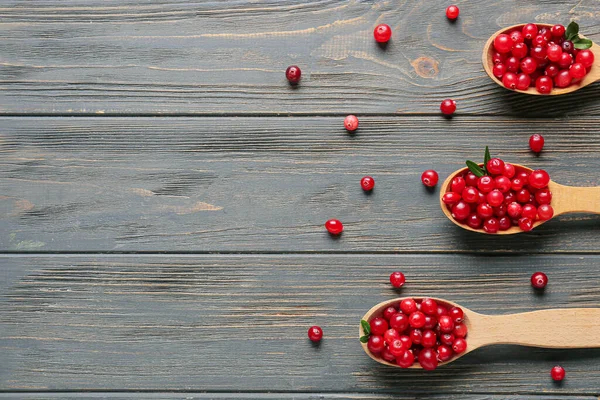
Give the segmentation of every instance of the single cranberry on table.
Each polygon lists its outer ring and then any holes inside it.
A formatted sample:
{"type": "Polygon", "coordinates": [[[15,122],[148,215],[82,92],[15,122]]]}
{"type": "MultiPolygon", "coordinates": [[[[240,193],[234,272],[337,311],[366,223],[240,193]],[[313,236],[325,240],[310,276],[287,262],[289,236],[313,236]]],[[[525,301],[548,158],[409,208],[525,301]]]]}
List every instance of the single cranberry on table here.
{"type": "Polygon", "coordinates": [[[451,99],[446,99],[441,102],[440,107],[441,112],[445,115],[453,115],[456,110],[456,101],[455,101],[451,99]]]}
{"type": "Polygon", "coordinates": [[[531,284],[534,288],[538,289],[542,289],[545,288],[548,282],[548,278],[547,275],[542,272],[536,272],[534,273],[533,273],[530,280],[531,280],[531,284]]]}
{"type": "Polygon", "coordinates": [[[290,84],[298,84],[301,78],[301,71],[299,67],[295,65],[291,65],[293,66],[289,66],[286,70],[286,77],[290,84]]]}
{"type": "Polygon", "coordinates": [[[331,219],[327,221],[326,220],[325,227],[330,234],[334,235],[338,235],[342,233],[344,228],[342,222],[336,219],[331,219]]]}
{"type": "Polygon", "coordinates": [[[540,134],[532,134],[529,140],[529,146],[532,151],[537,153],[541,152],[544,146],[545,142],[544,137],[540,134]]]}
{"type": "Polygon", "coordinates": [[[457,19],[459,15],[459,8],[455,5],[450,5],[452,6],[448,6],[446,10],[446,15],[448,19],[453,20],[457,19]]]}
{"type": "Polygon", "coordinates": [[[551,369],[551,376],[554,381],[561,381],[565,379],[566,373],[563,367],[559,366],[556,366],[551,369]]]}
{"type": "Polygon", "coordinates": [[[375,183],[374,178],[373,178],[370,176],[366,176],[361,179],[360,183],[363,190],[368,192],[374,189],[375,183]]]}
{"type": "Polygon", "coordinates": [[[433,170],[425,170],[421,176],[421,180],[424,185],[429,187],[433,187],[437,185],[439,178],[439,176],[437,172],[433,170]]]}
{"type": "Polygon", "coordinates": [[[308,336],[310,340],[314,342],[318,342],[322,339],[323,335],[323,331],[321,327],[317,326],[311,326],[308,330],[308,336]]]}
{"type": "Polygon", "coordinates": [[[393,272],[390,276],[390,282],[394,288],[399,288],[405,284],[405,276],[402,272],[396,271],[398,272],[393,272]]]}
{"type": "Polygon", "coordinates": [[[391,38],[392,35],[392,31],[390,26],[386,24],[380,24],[375,27],[374,32],[374,37],[376,41],[380,43],[384,43],[388,42],[391,38]]]}
{"type": "Polygon", "coordinates": [[[347,131],[352,132],[356,131],[357,130],[359,125],[359,121],[357,117],[354,115],[349,115],[345,117],[344,122],[344,126],[347,131]]]}

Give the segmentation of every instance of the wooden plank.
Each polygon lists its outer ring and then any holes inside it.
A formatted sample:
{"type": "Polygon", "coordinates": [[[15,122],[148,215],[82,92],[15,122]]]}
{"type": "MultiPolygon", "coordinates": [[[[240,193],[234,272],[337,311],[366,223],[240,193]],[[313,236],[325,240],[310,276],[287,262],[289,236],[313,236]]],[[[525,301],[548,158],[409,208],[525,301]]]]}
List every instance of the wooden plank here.
{"type": "Polygon", "coordinates": [[[481,64],[481,50],[487,38],[501,27],[527,22],[566,23],[575,18],[587,36],[596,41],[600,40],[597,0],[539,1],[535,2],[483,0],[462,5],[460,18],[452,24],[444,16],[445,2],[435,1],[406,2],[398,0],[383,2],[332,0],[249,1],[245,0],[186,2],[165,0],[158,2],[77,0],[68,2],[53,0],[30,2],[8,0],[0,7],[0,113],[9,114],[101,114],[328,113],[438,113],[440,100],[451,96],[459,102],[459,113],[550,116],[599,112],[600,98],[597,84],[565,98],[536,98],[511,93],[499,87],[487,77],[481,64]],[[386,48],[377,47],[372,35],[373,27],[382,21],[392,26],[395,36],[386,48]],[[297,91],[290,88],[284,78],[284,71],[289,64],[300,64],[304,78],[297,91]]]}
{"type": "Polygon", "coordinates": [[[463,231],[448,221],[439,208],[437,191],[429,192],[420,182],[421,172],[432,167],[439,171],[441,179],[464,165],[464,159],[480,159],[487,144],[495,154],[516,163],[546,168],[557,183],[588,186],[598,185],[599,118],[556,120],[524,119],[515,120],[498,117],[445,119],[434,117],[364,117],[359,133],[350,136],[343,130],[341,117],[297,118],[1,118],[0,147],[0,248],[9,251],[175,251],[198,252],[222,251],[421,252],[425,251],[492,252],[597,252],[598,215],[565,216],[550,222],[530,234],[501,238],[463,231]],[[530,132],[544,132],[547,144],[540,158],[528,151],[527,140],[530,132]],[[331,217],[342,219],[347,229],[338,241],[328,236],[322,225],[331,217]],[[377,181],[373,195],[364,195],[358,180],[368,173],[377,181]]]}
{"type": "Polygon", "coordinates": [[[519,256],[314,255],[180,256],[15,256],[0,257],[1,271],[18,271],[19,277],[9,272],[6,289],[0,293],[0,390],[157,390],[281,392],[403,393],[408,395],[480,393],[515,395],[560,394],[600,395],[600,349],[560,351],[501,346],[481,349],[433,372],[397,370],[377,364],[364,354],[357,339],[358,320],[372,305],[395,296],[430,295],[449,299],[479,312],[495,314],[559,307],[599,307],[600,293],[597,289],[600,256],[543,255],[519,256]],[[529,283],[530,273],[542,268],[551,278],[545,294],[535,294],[529,283]],[[312,347],[306,336],[306,328],[314,323],[324,327],[325,338],[319,347],[312,347]],[[387,281],[390,271],[402,269],[409,280],[402,290],[394,291],[387,281]],[[568,370],[563,386],[553,385],[548,370],[558,362],[568,370]]]}

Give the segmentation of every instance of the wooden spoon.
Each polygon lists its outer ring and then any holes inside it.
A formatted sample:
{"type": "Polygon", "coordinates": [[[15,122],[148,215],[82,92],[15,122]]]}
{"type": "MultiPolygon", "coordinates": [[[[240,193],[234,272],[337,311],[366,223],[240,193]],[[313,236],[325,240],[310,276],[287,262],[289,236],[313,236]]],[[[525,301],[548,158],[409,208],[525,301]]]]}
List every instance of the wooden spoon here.
{"type": "MultiPolygon", "coordinates": [[[[554,211],[553,218],[559,215],[569,213],[591,213],[600,214],[600,187],[576,187],[561,185],[550,180],[548,187],[552,194],[552,198],[551,205],[554,211]]],[[[481,233],[488,233],[481,229],[474,229],[457,221],[452,217],[451,212],[442,200],[444,194],[450,190],[451,182],[454,177],[463,173],[468,169],[466,167],[453,173],[446,179],[441,187],[440,194],[440,204],[443,212],[454,223],[464,229],[481,233]]],[[[517,226],[513,226],[509,229],[504,231],[499,231],[494,235],[505,235],[525,232],[517,226]]],[[[518,164],[512,164],[517,170],[522,169],[531,172],[531,169],[518,164]]],[[[534,228],[548,221],[541,221],[539,220],[534,223],[533,228],[534,228]]]]}
{"type": "MultiPolygon", "coordinates": [[[[594,43],[590,49],[595,54],[595,60],[589,73],[577,84],[572,84],[568,87],[564,88],[555,88],[547,95],[560,95],[572,92],[600,80],[600,46],[594,43]]],[[[522,24],[518,25],[515,25],[499,30],[490,37],[484,46],[482,58],[483,65],[486,72],[494,82],[503,87],[504,87],[502,81],[495,77],[492,70],[494,65],[492,59],[494,51],[493,42],[496,36],[503,33],[507,33],[517,28],[521,28],[526,24],[522,24]]],[[[513,90],[516,92],[524,93],[534,95],[543,95],[533,87],[531,87],[525,91],[519,90],[513,90]]],[[[551,28],[554,25],[548,24],[535,24],[539,27],[551,28]]],[[[581,39],[585,37],[580,34],[581,39]]]]}
{"type": "MultiPolygon", "coordinates": [[[[570,308],[541,310],[515,314],[495,315],[486,315],[477,313],[455,303],[443,299],[435,298],[436,302],[450,306],[461,307],[464,313],[464,322],[468,329],[466,351],[450,360],[438,364],[444,365],[454,361],[468,353],[481,347],[498,344],[508,344],[534,347],[563,349],[600,347],[600,308],[570,308]]],[[[362,318],[367,321],[382,315],[383,310],[392,305],[396,306],[405,298],[398,298],[380,303],[373,307],[362,318]]],[[[370,352],[366,343],[362,343],[363,350],[376,361],[383,364],[399,368],[398,365],[388,362],[370,352]]],[[[412,368],[421,368],[416,360],[412,368]]],[[[361,325],[359,338],[365,334],[361,325]]],[[[410,297],[419,301],[425,297],[410,297]]]]}

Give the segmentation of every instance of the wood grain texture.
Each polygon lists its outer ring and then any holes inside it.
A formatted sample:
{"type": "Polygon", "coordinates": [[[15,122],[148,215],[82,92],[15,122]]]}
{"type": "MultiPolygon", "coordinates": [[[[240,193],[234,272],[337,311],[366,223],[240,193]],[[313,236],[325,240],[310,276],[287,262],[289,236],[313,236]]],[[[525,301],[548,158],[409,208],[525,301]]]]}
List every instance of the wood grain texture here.
{"type": "Polygon", "coordinates": [[[429,374],[419,370],[401,371],[375,363],[363,353],[357,336],[359,319],[371,306],[391,297],[423,295],[446,298],[481,313],[498,314],[561,307],[599,307],[600,293],[597,289],[599,256],[540,255],[514,256],[319,255],[191,256],[11,256],[0,257],[4,286],[0,295],[0,390],[162,390],[241,391],[374,393],[401,394],[488,393],[512,395],[559,394],[600,395],[600,350],[550,350],[504,346],[483,348],[429,374]],[[529,284],[530,273],[541,267],[551,280],[543,296],[534,292],[529,284]],[[306,329],[315,323],[323,326],[326,335],[320,346],[313,347],[306,337],[306,329]],[[552,384],[548,370],[558,362],[567,369],[567,379],[561,387],[552,384]],[[401,269],[409,281],[402,290],[396,291],[387,282],[390,272],[401,269]]]}
{"type": "Polygon", "coordinates": [[[421,172],[432,167],[440,173],[440,181],[463,164],[465,159],[480,159],[487,144],[495,155],[530,167],[547,169],[555,182],[571,185],[598,186],[599,118],[559,120],[487,118],[395,117],[363,117],[358,133],[350,136],[342,129],[342,118],[324,117],[276,118],[1,118],[0,140],[0,248],[7,251],[174,251],[197,252],[223,251],[420,252],[598,252],[599,216],[578,214],[558,217],[528,234],[502,238],[464,231],[447,220],[440,209],[437,190],[429,192],[420,182],[421,172]],[[545,133],[547,147],[539,158],[530,152],[526,141],[532,131],[545,133]],[[322,224],[329,218],[340,218],[346,229],[339,239],[329,237],[322,224]],[[360,190],[359,179],[368,174],[376,178],[376,188],[370,196],[360,190]]]}
{"type": "Polygon", "coordinates": [[[68,2],[7,0],[0,7],[0,114],[107,114],[338,113],[438,113],[441,99],[452,97],[458,101],[460,113],[534,116],[577,115],[583,107],[588,113],[600,111],[598,83],[564,98],[533,98],[509,92],[499,87],[484,73],[480,54],[488,37],[502,27],[527,22],[566,23],[573,18],[580,23],[582,32],[592,40],[600,41],[600,16],[596,0],[542,1],[535,2],[484,0],[461,4],[461,16],[452,24],[443,15],[446,4],[436,1],[358,1],[336,0],[199,1],[187,2],[164,0],[154,2],[77,0],[68,2]],[[384,22],[392,26],[394,37],[386,48],[378,47],[371,33],[375,25],[384,22]],[[303,83],[294,91],[284,79],[285,67],[297,63],[303,70],[303,83]]]}
{"type": "MultiPolygon", "coordinates": [[[[0,394],[0,399],[18,400],[49,400],[94,399],[128,400],[133,399],[164,400],[238,400],[242,399],[255,400],[259,399],[270,400],[422,400],[423,396],[416,394],[378,394],[356,393],[234,393],[192,393],[188,392],[182,393],[154,393],[150,392],[134,393],[94,393],[86,392],[64,393],[32,393],[21,392],[15,393],[0,394]]],[[[563,395],[504,395],[482,394],[461,394],[455,395],[451,394],[435,395],[428,395],[426,399],[433,400],[558,400],[562,399],[569,400],[598,400],[597,396],[563,395]]]]}

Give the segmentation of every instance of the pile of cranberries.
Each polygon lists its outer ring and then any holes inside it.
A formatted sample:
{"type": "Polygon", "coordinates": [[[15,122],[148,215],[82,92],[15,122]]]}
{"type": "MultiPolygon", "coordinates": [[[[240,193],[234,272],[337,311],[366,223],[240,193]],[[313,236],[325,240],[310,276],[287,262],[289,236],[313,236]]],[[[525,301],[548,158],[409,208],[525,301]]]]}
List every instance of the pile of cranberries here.
{"type": "Polygon", "coordinates": [[[395,363],[404,368],[409,368],[417,361],[424,370],[435,370],[440,362],[448,361],[456,355],[463,353],[467,347],[467,328],[463,321],[463,309],[436,302],[433,298],[419,299],[405,298],[397,306],[390,306],[383,310],[382,315],[369,320],[366,330],[363,322],[363,329],[368,335],[367,346],[370,352],[391,363],[395,363]]]}
{"type": "Polygon", "coordinates": [[[483,229],[488,233],[495,233],[517,226],[524,231],[531,231],[536,220],[546,221],[553,217],[554,212],[551,204],[552,194],[547,186],[550,180],[549,174],[543,170],[530,171],[518,168],[497,158],[493,158],[488,161],[486,166],[487,174],[479,177],[469,170],[453,178],[447,192],[443,196],[442,200],[447,206],[455,220],[474,229],[483,229]]]}
{"type": "Polygon", "coordinates": [[[573,41],[567,40],[565,27],[561,25],[555,25],[551,27],[541,27],[531,23],[506,33],[500,34],[494,38],[492,60],[494,64],[492,73],[495,77],[501,80],[504,86],[509,89],[526,90],[530,87],[535,87],[540,94],[549,94],[554,87],[564,88],[583,79],[590,70],[594,61],[594,53],[589,49],[581,50],[575,48],[573,41]]]}

